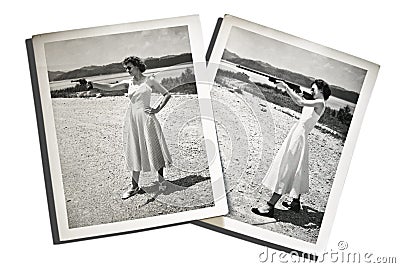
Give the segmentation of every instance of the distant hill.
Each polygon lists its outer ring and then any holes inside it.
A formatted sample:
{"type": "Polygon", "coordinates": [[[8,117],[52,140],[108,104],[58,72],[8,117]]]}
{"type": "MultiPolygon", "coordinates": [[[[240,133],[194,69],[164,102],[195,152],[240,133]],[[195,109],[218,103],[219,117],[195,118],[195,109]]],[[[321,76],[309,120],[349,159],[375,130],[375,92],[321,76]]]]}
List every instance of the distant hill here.
{"type": "Polygon", "coordinates": [[[66,72],[58,71],[48,71],[48,76],[50,81],[52,81],[58,77],[59,76],[65,73],[66,72]]]}
{"type": "Polygon", "coordinates": [[[225,48],[223,54],[222,59],[229,61],[233,59],[240,58],[238,55],[226,49],[225,48]]]}
{"type": "MultiPolygon", "coordinates": [[[[273,66],[265,62],[242,58],[238,55],[226,49],[225,48],[222,58],[227,61],[237,64],[271,75],[304,87],[310,87],[311,83],[315,80],[315,78],[306,76],[302,74],[290,71],[285,69],[281,69],[273,66]]],[[[359,94],[356,92],[347,90],[339,86],[333,85],[329,85],[332,91],[332,95],[336,97],[350,102],[356,104],[358,100],[359,94]]]]}
{"type": "MultiPolygon", "coordinates": [[[[62,80],[71,79],[81,78],[99,75],[103,75],[126,72],[120,61],[106,65],[100,66],[91,65],[93,66],[86,66],[81,68],[66,72],[56,71],[48,71],[49,81],[58,81],[62,80]]],[[[192,62],[192,57],[191,53],[185,53],[178,55],[171,55],[165,56],[158,58],[149,57],[144,60],[147,67],[149,69],[172,66],[175,65],[188,62],[192,62]]]]}

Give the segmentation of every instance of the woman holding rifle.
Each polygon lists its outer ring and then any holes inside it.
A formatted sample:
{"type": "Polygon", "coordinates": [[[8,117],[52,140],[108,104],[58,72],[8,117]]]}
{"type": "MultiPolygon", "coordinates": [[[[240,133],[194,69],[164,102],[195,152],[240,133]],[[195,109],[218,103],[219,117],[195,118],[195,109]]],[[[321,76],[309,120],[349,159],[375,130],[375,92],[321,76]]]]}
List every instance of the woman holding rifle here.
{"type": "Polygon", "coordinates": [[[294,102],[298,105],[303,106],[302,112],[300,118],[290,130],[273,161],[262,183],[265,186],[274,193],[269,200],[264,206],[252,208],[252,212],[258,215],[269,217],[273,217],[275,205],[283,194],[287,193],[293,198],[291,203],[284,202],[281,204],[296,212],[300,212],[300,195],[308,192],[309,184],[309,173],[308,156],[309,152],[307,136],[314,127],[321,116],[324,112],[326,105],[326,101],[332,93],[329,86],[325,81],[318,79],[311,84],[311,90],[312,100],[307,100],[296,94],[285,82],[278,82],[277,87],[286,91],[294,102]]]}

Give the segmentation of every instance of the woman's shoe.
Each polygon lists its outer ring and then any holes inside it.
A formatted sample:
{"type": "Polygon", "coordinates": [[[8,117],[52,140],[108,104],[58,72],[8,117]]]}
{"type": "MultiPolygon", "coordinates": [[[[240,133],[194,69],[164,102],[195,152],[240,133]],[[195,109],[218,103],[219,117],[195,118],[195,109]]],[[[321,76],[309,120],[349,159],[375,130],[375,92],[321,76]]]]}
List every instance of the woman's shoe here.
{"type": "Polygon", "coordinates": [[[267,212],[262,212],[257,208],[252,208],[251,211],[256,214],[260,216],[268,217],[273,218],[274,216],[274,207],[272,207],[270,206],[267,212]]]}
{"type": "Polygon", "coordinates": [[[137,186],[134,188],[132,187],[125,192],[123,193],[122,198],[123,199],[127,199],[135,195],[141,191],[139,190],[141,190],[139,186],[137,186]]]}
{"type": "Polygon", "coordinates": [[[291,200],[293,201],[290,203],[289,203],[285,201],[282,202],[282,205],[290,210],[295,211],[293,212],[299,213],[301,208],[300,201],[291,200]]]}

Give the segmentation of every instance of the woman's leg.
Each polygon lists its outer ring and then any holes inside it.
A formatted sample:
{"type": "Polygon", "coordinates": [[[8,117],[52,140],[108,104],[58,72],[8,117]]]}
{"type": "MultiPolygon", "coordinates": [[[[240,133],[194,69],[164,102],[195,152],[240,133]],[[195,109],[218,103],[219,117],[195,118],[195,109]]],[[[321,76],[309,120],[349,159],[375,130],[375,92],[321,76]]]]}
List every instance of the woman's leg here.
{"type": "Polygon", "coordinates": [[[140,171],[133,171],[132,174],[132,187],[133,189],[139,187],[138,185],[140,173],[140,171]]]}
{"type": "Polygon", "coordinates": [[[269,201],[267,201],[267,205],[259,208],[260,212],[265,213],[263,212],[267,212],[275,207],[276,203],[278,202],[282,195],[274,192],[269,201]]]}
{"type": "Polygon", "coordinates": [[[139,193],[140,189],[138,184],[140,172],[138,171],[133,171],[132,174],[132,183],[131,187],[127,188],[129,189],[123,193],[122,198],[122,199],[126,199],[133,196],[138,193],[139,193]]]}
{"type": "Polygon", "coordinates": [[[164,176],[163,175],[163,168],[162,168],[158,170],[158,181],[160,182],[164,182],[165,180],[164,176]]]}
{"type": "Polygon", "coordinates": [[[283,195],[274,192],[269,201],[268,200],[266,206],[264,206],[256,208],[252,208],[252,212],[259,215],[263,216],[272,217],[274,216],[274,209],[275,205],[281,197],[283,195]]]}
{"type": "Polygon", "coordinates": [[[274,207],[281,197],[282,195],[275,192],[274,192],[270,199],[267,203],[269,206],[274,207]]]}
{"type": "Polygon", "coordinates": [[[293,197],[292,201],[291,203],[285,202],[287,201],[282,202],[282,205],[290,209],[291,210],[296,212],[300,212],[301,207],[300,204],[300,193],[297,197],[293,197]]]}
{"type": "Polygon", "coordinates": [[[300,194],[296,197],[298,198],[293,198],[294,203],[295,202],[299,202],[300,204],[300,194]]]}

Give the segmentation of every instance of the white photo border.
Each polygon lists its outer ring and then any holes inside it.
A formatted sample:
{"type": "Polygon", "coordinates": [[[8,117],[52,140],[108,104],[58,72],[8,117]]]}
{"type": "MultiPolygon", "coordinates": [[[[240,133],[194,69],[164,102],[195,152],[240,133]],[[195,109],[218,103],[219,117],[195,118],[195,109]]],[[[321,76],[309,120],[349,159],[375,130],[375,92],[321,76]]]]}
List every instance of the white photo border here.
{"type": "Polygon", "coordinates": [[[316,244],[307,242],[245,223],[228,217],[218,217],[202,220],[201,226],[213,225],[212,229],[220,228],[222,233],[238,233],[258,240],[265,241],[267,245],[278,245],[277,249],[291,249],[309,254],[316,255],[323,252],[326,247],[338,205],[340,197],[351,160],[352,155],[371,93],[375,83],[379,69],[379,65],[310,41],[261,25],[230,15],[225,15],[223,19],[217,36],[210,55],[208,66],[214,66],[207,72],[213,82],[219,65],[230,35],[231,28],[235,27],[246,30],[319,54],[353,65],[361,68],[367,70],[367,72],[353,116],[337,169],[329,197],[318,238],[316,244]]]}
{"type": "Polygon", "coordinates": [[[58,234],[58,239],[55,239],[54,223],[52,221],[53,242],[60,243],[89,238],[136,231],[218,216],[226,214],[228,210],[224,187],[221,163],[214,159],[220,159],[218,150],[208,148],[211,144],[206,142],[206,147],[214,201],[214,206],[170,214],[98,225],[69,229],[67,213],[63,187],[60,161],[50,91],[44,47],[47,42],[61,41],[65,40],[114,34],[179,26],[188,26],[190,44],[198,94],[201,118],[204,138],[212,143],[217,145],[216,131],[207,119],[212,114],[211,107],[211,101],[206,95],[202,94],[204,85],[198,82],[198,77],[204,78],[205,66],[202,33],[198,14],[180,17],[104,26],[50,33],[33,36],[32,40],[38,86],[40,98],[46,144],[40,146],[47,146],[48,162],[42,165],[48,165],[50,171],[51,187],[52,194],[47,193],[48,198],[53,195],[55,217],[58,234]]]}

